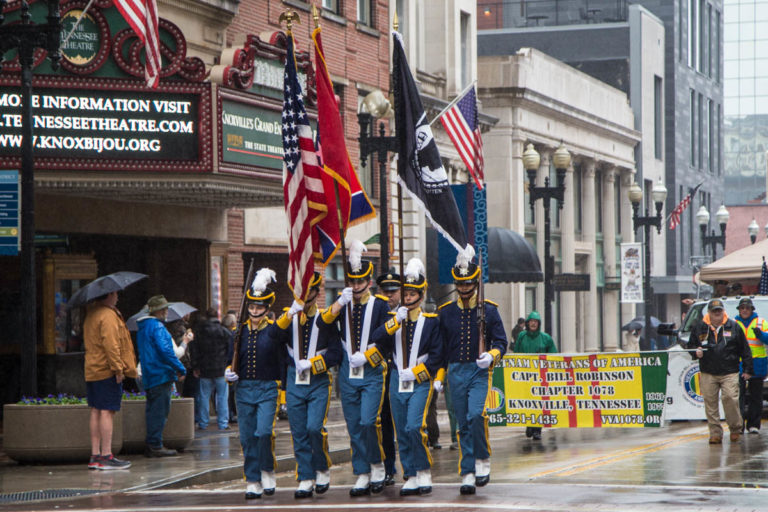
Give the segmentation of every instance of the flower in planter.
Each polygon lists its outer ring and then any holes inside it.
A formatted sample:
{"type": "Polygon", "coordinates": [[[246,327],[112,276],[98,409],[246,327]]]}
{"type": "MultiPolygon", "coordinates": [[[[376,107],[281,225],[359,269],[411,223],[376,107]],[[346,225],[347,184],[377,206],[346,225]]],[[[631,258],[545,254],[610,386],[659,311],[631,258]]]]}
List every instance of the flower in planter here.
{"type": "MultiPolygon", "coordinates": [[[[122,398],[123,400],[132,401],[142,401],[146,400],[146,393],[144,392],[132,393],[134,392],[125,392],[124,390],[122,398]]],[[[184,398],[175,391],[173,391],[171,398],[174,399],[179,399],[184,398]]]]}
{"type": "Polygon", "coordinates": [[[88,403],[85,397],[77,397],[77,396],[60,393],[56,395],[50,394],[46,397],[29,397],[23,396],[21,400],[16,404],[21,405],[83,405],[88,403]]]}

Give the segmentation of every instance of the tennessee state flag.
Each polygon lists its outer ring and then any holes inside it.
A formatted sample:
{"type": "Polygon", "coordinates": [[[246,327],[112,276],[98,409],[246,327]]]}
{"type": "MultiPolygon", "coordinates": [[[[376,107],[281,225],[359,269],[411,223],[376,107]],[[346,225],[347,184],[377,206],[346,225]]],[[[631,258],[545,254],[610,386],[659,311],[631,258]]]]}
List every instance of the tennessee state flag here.
{"type": "MultiPolygon", "coordinates": [[[[361,223],[375,217],[375,210],[361,185],[346,148],[344,133],[331,79],[326,64],[319,27],[312,32],[315,49],[315,56],[318,117],[318,134],[321,141],[320,153],[324,170],[338,182],[339,194],[339,209],[341,213],[342,228],[346,234],[347,227],[361,223]]],[[[329,190],[325,193],[331,197],[335,197],[334,190],[329,190]]]]}

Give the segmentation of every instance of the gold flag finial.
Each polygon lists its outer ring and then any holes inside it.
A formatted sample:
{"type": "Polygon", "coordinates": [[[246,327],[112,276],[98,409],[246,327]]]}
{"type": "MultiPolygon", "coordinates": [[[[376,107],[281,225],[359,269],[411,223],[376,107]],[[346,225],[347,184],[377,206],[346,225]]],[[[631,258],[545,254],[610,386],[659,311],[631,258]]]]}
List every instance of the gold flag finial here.
{"type": "Polygon", "coordinates": [[[319,13],[317,8],[314,2],[312,4],[312,16],[314,21],[315,27],[315,28],[319,28],[319,13]]]}
{"type": "Polygon", "coordinates": [[[396,31],[398,31],[399,27],[399,22],[396,7],[394,11],[393,24],[393,29],[396,31]]]}
{"type": "Polygon", "coordinates": [[[286,31],[288,35],[292,35],[292,27],[294,22],[300,23],[300,19],[298,14],[294,11],[289,10],[291,9],[286,9],[286,11],[280,14],[278,22],[281,24],[285,21],[286,23],[286,31]]]}

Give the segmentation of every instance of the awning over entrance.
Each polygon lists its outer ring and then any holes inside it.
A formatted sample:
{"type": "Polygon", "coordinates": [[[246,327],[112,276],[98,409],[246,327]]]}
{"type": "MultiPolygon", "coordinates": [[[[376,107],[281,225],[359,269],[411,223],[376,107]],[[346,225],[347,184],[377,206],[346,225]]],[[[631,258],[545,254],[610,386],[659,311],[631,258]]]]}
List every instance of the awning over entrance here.
{"type": "Polygon", "coordinates": [[[543,282],[543,274],[536,250],[523,236],[514,231],[499,227],[490,227],[488,234],[488,256],[489,282],[495,283],[500,282],[543,282]]]}
{"type": "Polygon", "coordinates": [[[37,192],[123,201],[171,204],[208,208],[241,208],[278,206],[283,204],[283,193],[280,179],[262,179],[217,174],[173,175],[157,173],[140,175],[123,173],[79,175],[38,171],[35,176],[35,184],[37,192]]]}

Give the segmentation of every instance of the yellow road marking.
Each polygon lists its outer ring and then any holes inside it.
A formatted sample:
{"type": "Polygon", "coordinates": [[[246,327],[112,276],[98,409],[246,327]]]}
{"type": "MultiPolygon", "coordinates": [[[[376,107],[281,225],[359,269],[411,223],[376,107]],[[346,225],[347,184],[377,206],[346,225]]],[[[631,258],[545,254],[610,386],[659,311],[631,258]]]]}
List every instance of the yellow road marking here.
{"type": "Polygon", "coordinates": [[[530,479],[534,479],[554,475],[563,476],[567,476],[582,472],[593,468],[609,464],[640,455],[650,453],[681,444],[708,437],[708,433],[702,433],[700,434],[689,434],[672,439],[644,445],[628,449],[615,453],[594,458],[574,465],[570,465],[566,467],[540,472],[531,476],[530,479]]]}

